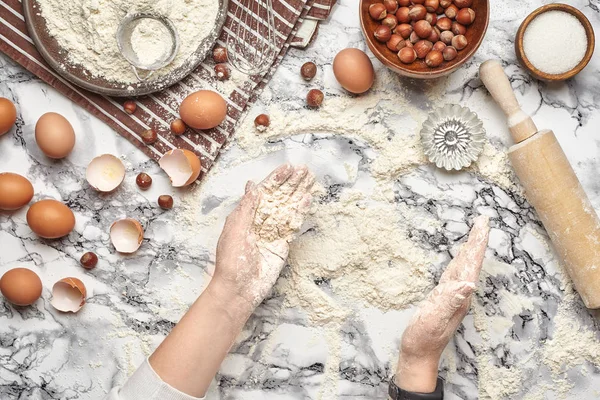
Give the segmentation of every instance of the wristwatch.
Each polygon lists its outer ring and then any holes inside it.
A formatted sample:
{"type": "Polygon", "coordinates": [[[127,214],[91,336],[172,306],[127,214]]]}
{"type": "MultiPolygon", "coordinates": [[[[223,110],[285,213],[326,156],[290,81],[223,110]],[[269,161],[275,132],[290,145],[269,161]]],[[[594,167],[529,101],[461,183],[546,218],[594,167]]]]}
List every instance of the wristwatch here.
{"type": "Polygon", "coordinates": [[[443,391],[443,380],[440,378],[438,378],[435,390],[433,393],[422,393],[412,392],[406,391],[398,387],[395,382],[395,376],[389,381],[389,386],[388,395],[391,400],[443,400],[444,396],[443,391]]]}

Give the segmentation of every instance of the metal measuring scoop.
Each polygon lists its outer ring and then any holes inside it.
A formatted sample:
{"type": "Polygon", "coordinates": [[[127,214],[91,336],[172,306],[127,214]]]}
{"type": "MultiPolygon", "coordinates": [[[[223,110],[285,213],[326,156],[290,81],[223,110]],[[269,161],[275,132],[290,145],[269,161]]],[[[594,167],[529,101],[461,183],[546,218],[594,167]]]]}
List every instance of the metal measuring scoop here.
{"type": "Polygon", "coordinates": [[[150,78],[154,72],[170,64],[176,56],[179,48],[179,37],[176,29],[171,20],[164,16],[150,13],[134,13],[126,16],[121,22],[117,31],[117,44],[120,52],[123,56],[131,65],[136,76],[140,81],[144,81],[150,78]],[[140,60],[137,55],[132,46],[132,35],[136,27],[143,19],[151,19],[159,22],[165,27],[169,36],[164,39],[172,42],[169,51],[159,57],[151,64],[147,64],[140,60]],[[150,72],[146,76],[140,77],[138,70],[150,72]]]}

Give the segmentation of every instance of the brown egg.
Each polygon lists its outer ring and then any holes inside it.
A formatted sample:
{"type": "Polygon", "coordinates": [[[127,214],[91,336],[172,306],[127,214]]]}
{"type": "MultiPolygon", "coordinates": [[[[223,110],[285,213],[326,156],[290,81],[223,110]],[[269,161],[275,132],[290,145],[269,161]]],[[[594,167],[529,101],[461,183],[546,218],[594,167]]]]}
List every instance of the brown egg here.
{"type": "Polygon", "coordinates": [[[227,104],[221,95],[213,91],[207,90],[201,90],[191,94],[184,99],[180,107],[180,115],[182,120],[189,126],[196,129],[208,129],[216,127],[224,121],[227,113],[227,104]]]}
{"type": "Polygon", "coordinates": [[[12,128],[16,121],[17,115],[16,109],[13,103],[8,99],[0,97],[0,136],[1,136],[8,132],[12,128]]]}
{"type": "Polygon", "coordinates": [[[51,158],[58,159],[66,157],[72,150],[75,144],[75,134],[72,126],[67,119],[56,113],[50,112],[41,116],[36,125],[35,130],[35,138],[39,147],[45,155],[51,158]]]}
{"type": "Polygon", "coordinates": [[[357,94],[363,93],[370,89],[374,80],[374,69],[370,59],[363,51],[353,48],[348,48],[339,52],[334,59],[333,64],[333,72],[340,85],[350,92],[357,94]]]}
{"type": "Polygon", "coordinates": [[[34,272],[25,268],[15,268],[6,272],[0,279],[0,291],[5,298],[10,302],[19,306],[27,306],[32,304],[39,299],[42,293],[42,282],[38,275],[34,272]]]}
{"type": "Polygon", "coordinates": [[[7,210],[9,211],[16,210],[24,206],[30,202],[34,194],[34,190],[32,184],[23,176],[13,173],[0,173],[0,210],[7,210]]]}
{"type": "Polygon", "coordinates": [[[31,230],[41,237],[49,239],[59,238],[67,235],[72,231],[75,225],[75,217],[72,211],[64,204],[56,200],[46,199],[34,203],[29,209],[27,213],[27,222],[31,230]]]}

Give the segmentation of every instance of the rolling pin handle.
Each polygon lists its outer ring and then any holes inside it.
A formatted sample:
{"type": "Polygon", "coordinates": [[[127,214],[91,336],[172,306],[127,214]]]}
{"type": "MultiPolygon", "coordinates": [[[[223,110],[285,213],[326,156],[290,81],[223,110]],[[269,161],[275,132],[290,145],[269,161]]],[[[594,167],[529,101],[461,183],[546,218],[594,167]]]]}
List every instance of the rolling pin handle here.
{"type": "Polygon", "coordinates": [[[515,142],[519,143],[535,134],[538,130],[534,123],[528,115],[522,111],[520,106],[516,98],[509,80],[500,62],[496,60],[489,60],[480,65],[480,78],[496,102],[500,107],[508,119],[509,128],[515,142]]]}

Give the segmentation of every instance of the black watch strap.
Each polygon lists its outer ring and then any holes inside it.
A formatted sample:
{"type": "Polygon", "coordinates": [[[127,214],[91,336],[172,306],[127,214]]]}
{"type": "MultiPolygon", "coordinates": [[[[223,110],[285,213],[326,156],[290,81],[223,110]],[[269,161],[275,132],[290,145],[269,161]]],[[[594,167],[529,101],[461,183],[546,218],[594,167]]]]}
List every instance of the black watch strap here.
{"type": "Polygon", "coordinates": [[[443,380],[440,378],[438,378],[436,388],[433,393],[422,393],[410,392],[400,389],[395,383],[395,377],[392,377],[389,383],[389,389],[388,394],[391,400],[443,400],[444,396],[443,389],[443,380]]]}

